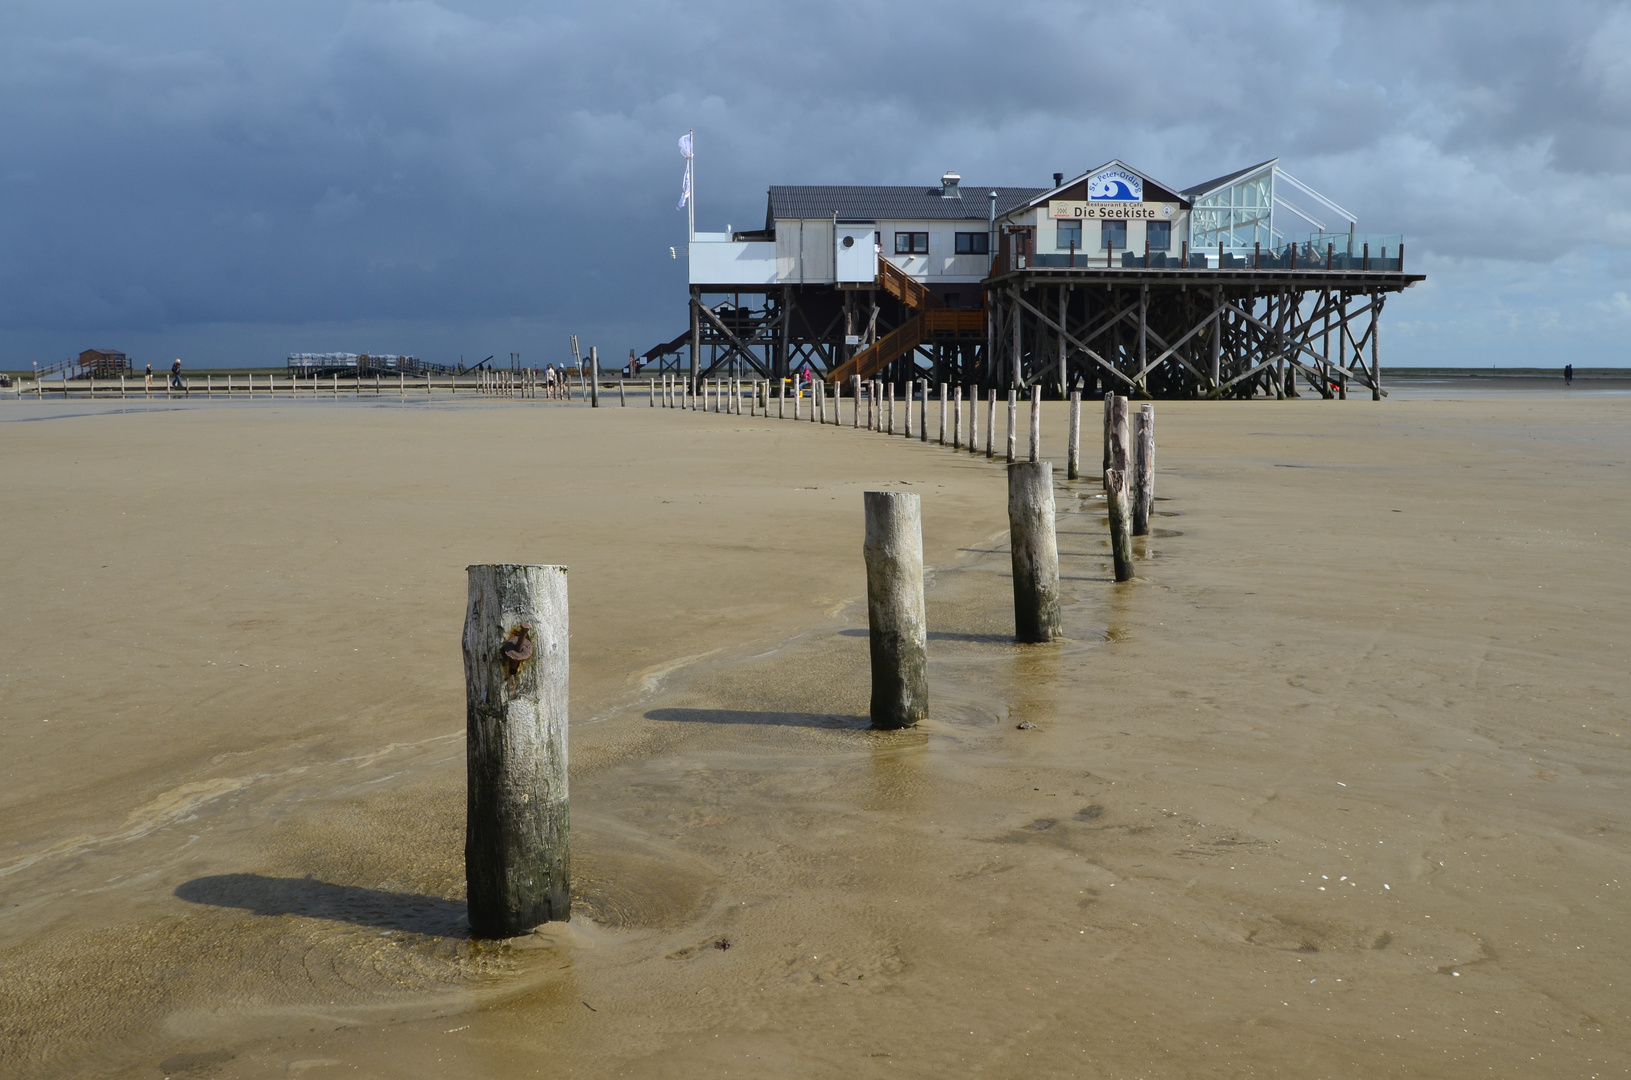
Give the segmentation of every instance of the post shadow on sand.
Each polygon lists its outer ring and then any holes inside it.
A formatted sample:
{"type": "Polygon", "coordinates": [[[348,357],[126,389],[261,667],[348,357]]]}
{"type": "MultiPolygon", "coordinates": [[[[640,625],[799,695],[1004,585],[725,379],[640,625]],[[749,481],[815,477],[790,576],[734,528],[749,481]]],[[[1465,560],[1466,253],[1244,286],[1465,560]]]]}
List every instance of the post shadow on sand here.
{"type": "Polygon", "coordinates": [[[240,909],[261,916],[294,915],[347,923],[363,927],[450,938],[468,938],[470,930],[466,905],[463,900],[337,884],[312,878],[271,877],[247,872],[199,877],[179,885],[173,894],[180,899],[200,905],[240,909]]]}
{"type": "Polygon", "coordinates": [[[734,725],[795,726],[841,730],[865,730],[871,727],[870,717],[862,715],[802,713],[792,712],[670,707],[654,709],[644,714],[647,719],[670,722],[734,725]]]}

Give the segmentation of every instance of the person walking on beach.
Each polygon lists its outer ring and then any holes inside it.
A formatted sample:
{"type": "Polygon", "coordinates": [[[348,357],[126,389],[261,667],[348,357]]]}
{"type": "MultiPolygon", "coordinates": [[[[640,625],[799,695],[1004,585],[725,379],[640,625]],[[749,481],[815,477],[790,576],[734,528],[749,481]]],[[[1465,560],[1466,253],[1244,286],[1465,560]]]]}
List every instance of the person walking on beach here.
{"type": "Polygon", "coordinates": [[[545,389],[545,395],[546,399],[554,399],[556,395],[557,373],[552,363],[547,365],[544,375],[545,389]]]}
{"type": "Polygon", "coordinates": [[[1566,386],[1572,385],[1574,371],[1572,363],[1570,363],[1565,365],[1564,374],[1566,386]]]}
{"type": "Polygon", "coordinates": [[[152,387],[152,364],[147,362],[145,372],[145,390],[150,392],[152,387]]]}
{"type": "Polygon", "coordinates": [[[182,362],[178,357],[173,363],[171,369],[171,387],[175,389],[182,389],[181,370],[182,362]]]}

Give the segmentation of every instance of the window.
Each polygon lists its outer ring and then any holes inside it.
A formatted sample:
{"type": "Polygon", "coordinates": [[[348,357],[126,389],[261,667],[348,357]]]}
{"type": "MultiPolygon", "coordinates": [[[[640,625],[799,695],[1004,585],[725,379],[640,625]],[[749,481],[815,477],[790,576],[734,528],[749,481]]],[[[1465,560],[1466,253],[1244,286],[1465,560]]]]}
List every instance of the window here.
{"type": "Polygon", "coordinates": [[[929,250],[929,234],[925,232],[896,232],[895,237],[895,254],[927,254],[929,250]]]}
{"type": "Polygon", "coordinates": [[[1078,220],[1061,220],[1056,223],[1056,251],[1082,250],[1082,223],[1078,220]]]}
{"type": "Polygon", "coordinates": [[[1146,226],[1146,238],[1147,248],[1152,251],[1168,251],[1171,246],[1171,222],[1149,222],[1146,226]]]}
{"type": "Polygon", "coordinates": [[[1103,220],[1101,224],[1101,249],[1125,249],[1127,245],[1127,223],[1123,221],[1103,220]]]}
{"type": "Polygon", "coordinates": [[[989,234],[985,232],[960,232],[955,234],[955,253],[961,255],[971,254],[980,255],[989,255],[989,234]]]}

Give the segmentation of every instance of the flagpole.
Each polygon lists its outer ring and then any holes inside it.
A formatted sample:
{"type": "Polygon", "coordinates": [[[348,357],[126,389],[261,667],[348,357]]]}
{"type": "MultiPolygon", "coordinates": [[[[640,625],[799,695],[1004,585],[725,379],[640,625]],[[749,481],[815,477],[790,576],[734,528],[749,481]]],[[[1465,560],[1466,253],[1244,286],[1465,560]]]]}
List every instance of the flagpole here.
{"type": "Polygon", "coordinates": [[[695,195],[694,162],[695,158],[694,129],[690,129],[688,133],[691,138],[691,154],[687,161],[687,167],[691,174],[691,195],[687,202],[689,235],[687,243],[695,243],[695,217],[694,213],[695,195]]]}

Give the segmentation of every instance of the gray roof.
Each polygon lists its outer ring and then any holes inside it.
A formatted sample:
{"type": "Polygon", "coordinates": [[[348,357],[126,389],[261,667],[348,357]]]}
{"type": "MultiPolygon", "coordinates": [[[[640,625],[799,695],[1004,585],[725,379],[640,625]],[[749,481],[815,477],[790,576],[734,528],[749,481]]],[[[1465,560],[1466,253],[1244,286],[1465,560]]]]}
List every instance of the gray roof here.
{"type": "Polygon", "coordinates": [[[965,183],[961,185],[961,198],[943,199],[940,186],[770,186],[766,228],[774,228],[775,219],[801,219],[830,218],[835,212],[841,221],[904,220],[987,220],[989,212],[989,192],[997,191],[997,213],[999,217],[1046,192],[1048,188],[984,187],[965,183]]]}
{"type": "Polygon", "coordinates": [[[1257,164],[1193,186],[1183,190],[1180,194],[1186,199],[1191,201],[1204,196],[1266,166],[1274,164],[1279,159],[1275,158],[1257,164]]]}

